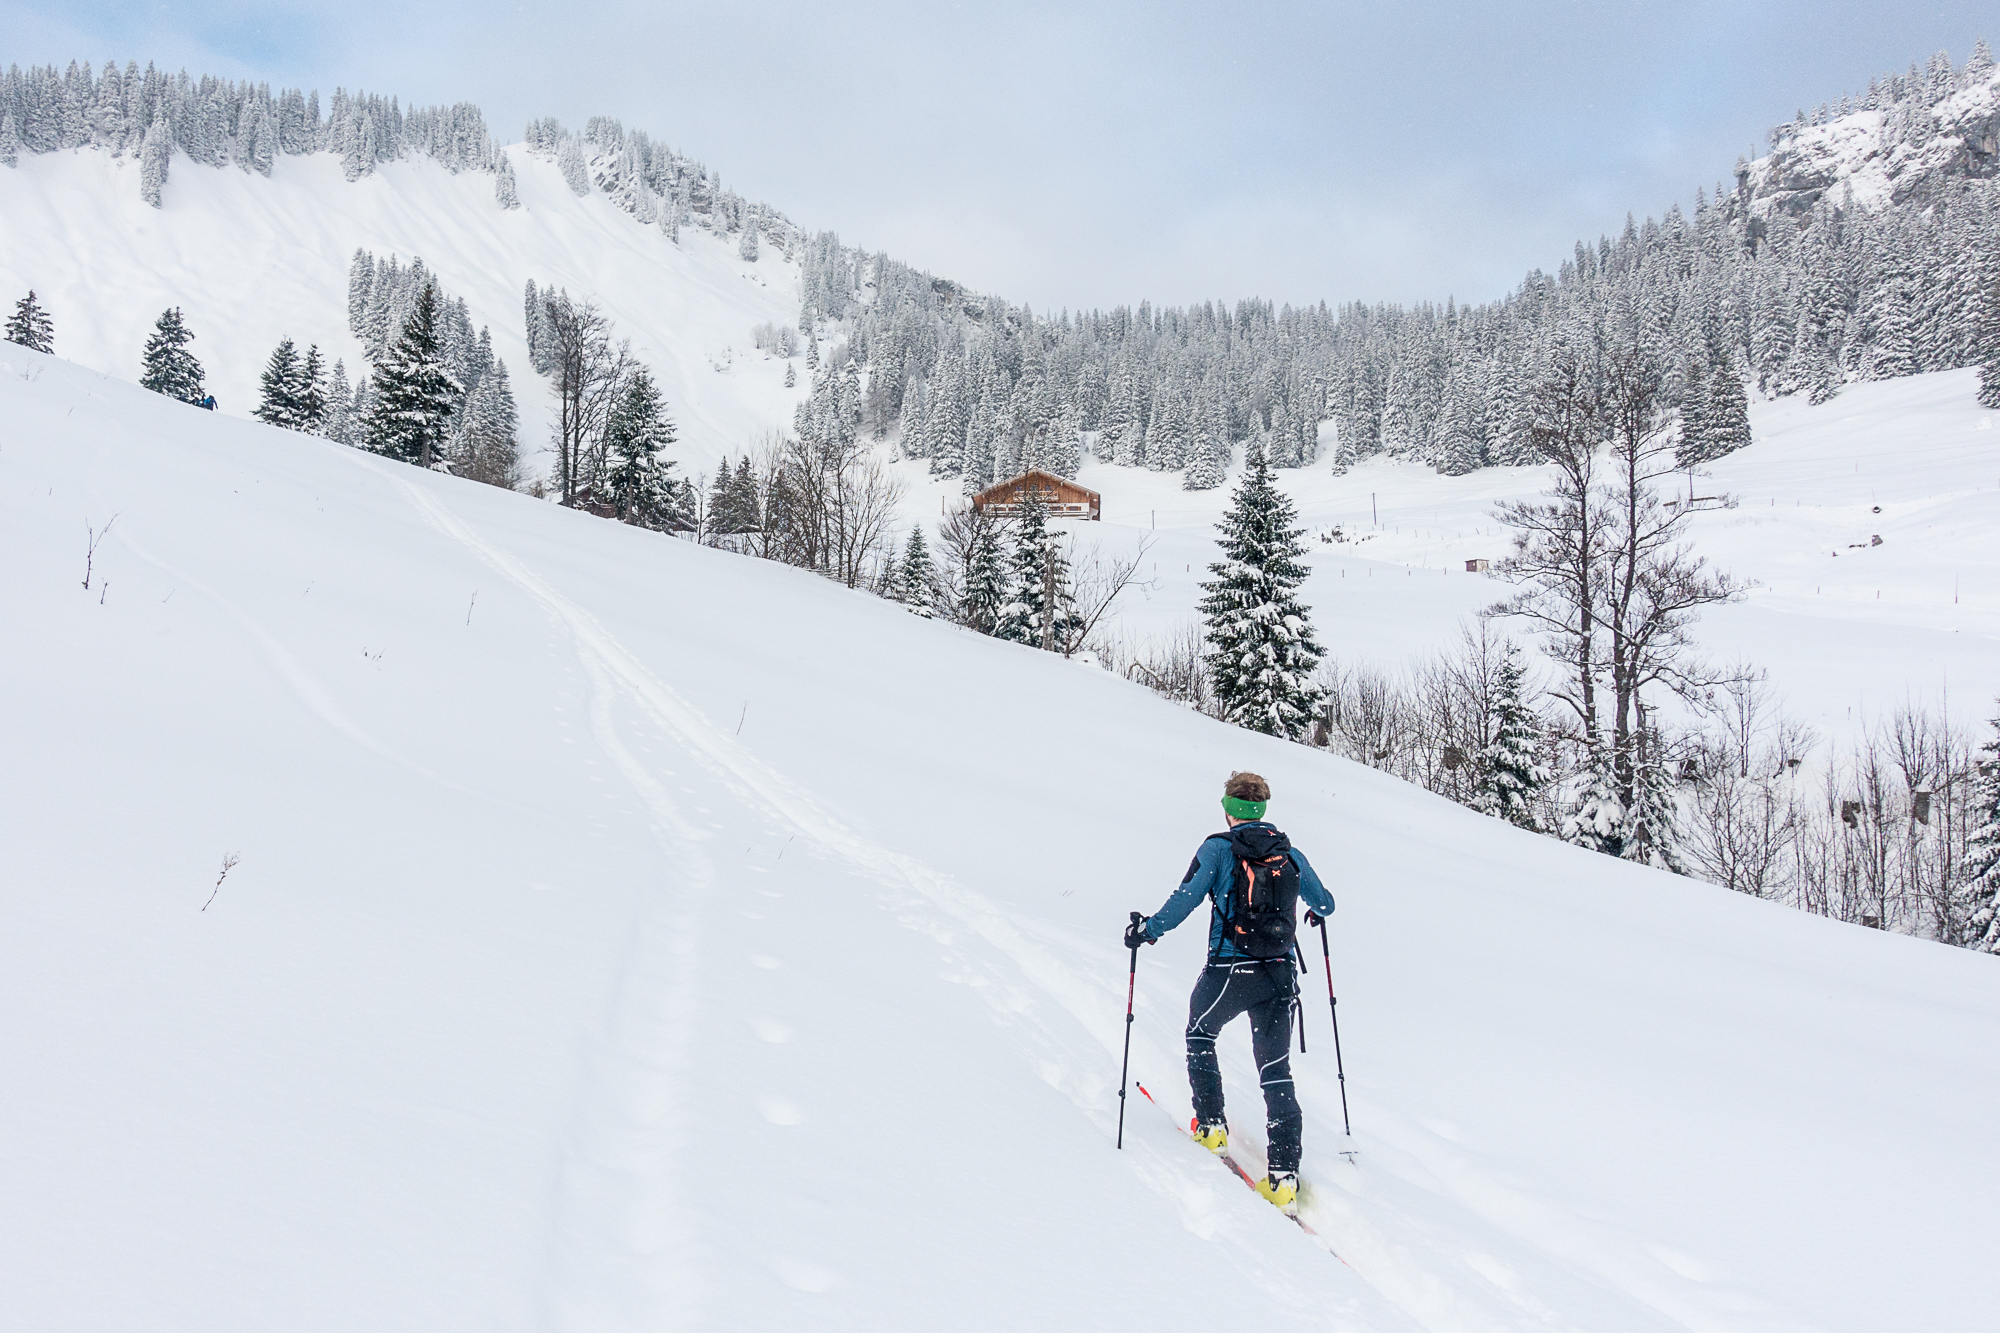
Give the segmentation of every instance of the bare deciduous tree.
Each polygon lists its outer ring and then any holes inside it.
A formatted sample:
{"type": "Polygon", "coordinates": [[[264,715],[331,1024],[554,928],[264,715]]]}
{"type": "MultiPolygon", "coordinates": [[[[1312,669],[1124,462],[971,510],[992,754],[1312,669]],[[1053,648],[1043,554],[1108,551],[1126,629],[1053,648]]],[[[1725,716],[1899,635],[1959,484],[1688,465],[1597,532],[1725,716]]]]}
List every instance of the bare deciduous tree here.
{"type": "Polygon", "coordinates": [[[1609,521],[1597,484],[1598,451],[1605,433],[1604,405],[1595,350],[1581,334],[1556,351],[1545,372],[1530,382],[1523,405],[1529,437],[1538,454],[1554,468],[1554,480],[1542,500],[1502,502],[1495,515],[1514,532],[1514,552],[1495,566],[1493,572],[1519,590],[1490,609],[1489,614],[1522,617],[1544,636],[1548,655],[1564,667],[1565,677],[1549,692],[1572,712],[1587,746],[1598,743],[1597,581],[1604,554],[1609,521]]]}
{"type": "Polygon", "coordinates": [[[632,363],[628,341],[612,342],[610,321],[593,302],[573,300],[565,291],[548,298],[547,355],[551,364],[551,389],[558,401],[553,440],[560,502],[571,507],[588,498],[603,472],[607,421],[632,363]]]}

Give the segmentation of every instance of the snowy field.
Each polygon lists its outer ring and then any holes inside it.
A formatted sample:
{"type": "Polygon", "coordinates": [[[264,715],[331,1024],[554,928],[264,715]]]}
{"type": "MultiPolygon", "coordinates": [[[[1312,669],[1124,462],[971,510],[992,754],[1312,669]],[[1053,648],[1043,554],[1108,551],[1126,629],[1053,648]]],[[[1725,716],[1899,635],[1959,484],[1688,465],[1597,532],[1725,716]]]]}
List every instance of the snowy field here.
{"type": "MultiPolygon", "coordinates": [[[[797,270],[768,248],[757,264],[692,226],[677,247],[598,196],[574,197],[552,164],[512,147],[524,208],[499,210],[486,173],[450,174],[430,161],[395,162],[350,185],[331,156],[279,157],[271,179],[175,160],[162,211],[139,202],[135,162],[92,151],[27,156],[0,177],[0,291],[37,289],[56,316],[59,354],[121,379],[137,379],[140,348],[160,308],[183,306],[225,415],[247,416],[268,350],[285,334],[361,365],[361,346],[345,332],[347,264],[355,248],[424,259],[491,329],[521,401],[524,451],[542,446],[551,399],[527,366],[520,293],[529,277],[598,299],[662,383],[680,427],[683,470],[700,475],[787,424],[809,378],[799,357],[795,390],[782,387],[784,364],[752,349],[752,327],[798,320],[797,270]]],[[[1995,414],[1976,407],[1972,370],[1852,387],[1817,409],[1798,398],[1752,404],[1756,444],[1695,479],[1699,493],[1734,493],[1740,507],[1697,520],[1699,550],[1754,587],[1740,604],[1708,612],[1696,633],[1711,657],[1765,666],[1786,710],[1832,740],[1849,738],[1909,701],[1983,719],[2000,682],[2000,443],[1995,414]]],[[[1339,478],[1322,466],[1281,475],[1315,533],[1340,529],[1349,541],[1318,545],[1304,592],[1329,649],[1342,660],[1394,668],[1445,647],[1505,587],[1463,571],[1466,558],[1503,556],[1507,543],[1490,516],[1495,501],[1532,495],[1545,484],[1539,469],[1491,469],[1451,479],[1417,466],[1376,459],[1339,478]]],[[[1080,479],[1105,494],[1103,524],[1078,524],[1082,548],[1129,556],[1147,538],[1150,585],[1122,602],[1109,628],[1134,647],[1190,620],[1227,491],[1183,492],[1178,476],[1087,464],[1080,479]]],[[[905,462],[907,519],[933,521],[961,487],[905,462]]]]}
{"type": "MultiPolygon", "coordinates": [[[[964,633],[818,579],[167,401],[70,363],[0,346],[0,689],[0,1011],[0,1283],[9,1327],[40,1330],[1211,1328],[1273,1328],[1877,1333],[1990,1329],[2000,973],[1991,958],[1827,921],[1522,834],[1369,770],[1200,719],[1100,670],[964,633]],[[1179,877],[1232,767],[1271,777],[1275,817],[1319,864],[1340,904],[1332,940],[1356,1138],[1344,1145],[1318,966],[1306,979],[1305,1214],[1346,1260],[1329,1259],[1142,1101],[1113,1150],[1127,909],[1155,910],[1179,877]],[[87,531],[116,518],[83,585],[87,531]]],[[[1141,955],[1133,1071],[1185,1123],[1179,1028],[1201,948],[1199,920],[1141,955]]],[[[1233,1030],[1222,1050],[1238,1143],[1261,1142],[1246,1039],[1233,1030]]],[[[1882,519],[1887,562],[1929,522],[1966,532],[1986,495],[1882,519]]],[[[1814,548],[1848,532],[1823,513],[1795,529],[1797,578],[1769,594],[1806,607],[1814,548]]],[[[1475,542],[1400,502],[1396,517],[1421,530],[1375,566],[1475,542]]],[[[1370,483],[1356,476],[1307,506],[1329,518],[1370,483]]]]}
{"type": "MultiPolygon", "coordinates": [[[[1988,719],[2000,689],[2000,457],[2000,413],[1978,407],[1976,369],[1850,386],[1829,403],[1813,408],[1801,396],[1751,405],[1755,444],[1706,468],[1693,479],[1697,495],[1733,494],[1737,508],[1698,515],[1690,529],[1698,553],[1751,585],[1740,603],[1709,610],[1694,631],[1703,653],[1722,664],[1741,660],[1766,668],[1787,712],[1839,740],[1884,720],[1901,704],[1948,705],[1961,722],[1988,719]]],[[[1312,542],[1311,577],[1301,590],[1328,651],[1341,660],[1393,667],[1453,645],[1460,627],[1511,590],[1507,584],[1463,570],[1468,559],[1498,560],[1511,548],[1492,515],[1496,502],[1531,497],[1548,485],[1544,468],[1489,468],[1456,479],[1391,459],[1373,459],[1338,477],[1322,466],[1278,474],[1312,534],[1342,532],[1345,542],[1312,542]]],[[[1120,629],[1134,642],[1191,620],[1229,491],[1185,492],[1177,477],[1091,463],[1079,480],[1105,494],[1102,525],[1079,524],[1083,545],[1129,556],[1146,537],[1155,585],[1124,605],[1120,629]]]]}

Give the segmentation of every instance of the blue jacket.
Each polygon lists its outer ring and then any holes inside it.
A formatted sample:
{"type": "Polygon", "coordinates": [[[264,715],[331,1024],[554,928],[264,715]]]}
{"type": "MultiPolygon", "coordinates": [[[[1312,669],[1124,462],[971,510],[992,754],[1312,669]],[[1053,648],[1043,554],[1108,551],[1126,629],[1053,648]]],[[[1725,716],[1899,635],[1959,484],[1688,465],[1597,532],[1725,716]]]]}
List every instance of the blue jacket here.
{"type": "MultiPolygon", "coordinates": [[[[1209,957],[1223,959],[1238,957],[1238,951],[1223,938],[1236,865],[1226,835],[1212,835],[1202,843],[1183,880],[1161,909],[1146,921],[1146,932],[1154,941],[1180,924],[1205,896],[1211,902],[1209,957]]],[[[1287,852],[1300,874],[1300,897],[1323,918],[1332,915],[1336,904],[1302,853],[1295,846],[1287,852]]],[[[1252,821],[1238,827],[1276,830],[1266,821],[1252,821]]]]}

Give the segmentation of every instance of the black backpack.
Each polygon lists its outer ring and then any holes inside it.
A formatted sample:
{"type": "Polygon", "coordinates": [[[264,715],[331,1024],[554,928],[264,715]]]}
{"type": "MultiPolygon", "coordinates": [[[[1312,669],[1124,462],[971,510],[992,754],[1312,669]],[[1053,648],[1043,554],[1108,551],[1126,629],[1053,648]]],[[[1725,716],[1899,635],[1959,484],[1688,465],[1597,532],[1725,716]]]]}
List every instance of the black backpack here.
{"type": "Polygon", "coordinates": [[[1240,827],[1225,835],[1235,862],[1223,937],[1243,956],[1262,961],[1290,956],[1295,943],[1300,877],[1285,834],[1267,827],[1240,827]]]}

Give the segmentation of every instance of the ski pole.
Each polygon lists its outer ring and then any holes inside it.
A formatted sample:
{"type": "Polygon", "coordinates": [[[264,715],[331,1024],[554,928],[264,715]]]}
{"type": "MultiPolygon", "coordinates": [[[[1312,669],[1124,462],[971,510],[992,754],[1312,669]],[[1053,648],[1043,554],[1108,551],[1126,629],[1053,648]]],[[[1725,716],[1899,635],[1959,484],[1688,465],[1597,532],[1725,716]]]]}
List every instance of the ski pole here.
{"type": "MultiPolygon", "coordinates": [[[[1133,1001],[1136,982],[1136,962],[1138,954],[1138,946],[1129,946],[1130,962],[1128,977],[1128,1004],[1125,1018],[1124,1047],[1119,1094],[1120,1105],[1116,1147],[1122,1151],[1122,1131],[1126,1102],[1126,1086],[1129,1069],[1129,1056],[1131,1027],[1134,1020],[1133,1001]]],[[[1132,923],[1136,925],[1142,918],[1142,913],[1134,911],[1130,913],[1132,923]]]]}
{"type": "Polygon", "coordinates": [[[1343,1109],[1344,1132],[1351,1138],[1352,1134],[1345,1089],[1344,1064],[1342,1060],[1337,1017],[1337,1000],[1334,994],[1330,960],[1330,949],[1325,921],[1322,917],[1319,923],[1327,978],[1331,1019],[1336,1052],[1336,1064],[1343,1109]]]}
{"type": "MultiPolygon", "coordinates": [[[[1295,980],[1292,998],[1292,1009],[1297,1026],[1301,1054],[1307,1053],[1307,1048],[1303,1022],[1303,1004],[1299,986],[1295,980]]],[[[1294,938],[1293,953],[1301,973],[1309,972],[1302,949],[1294,938]]]]}

